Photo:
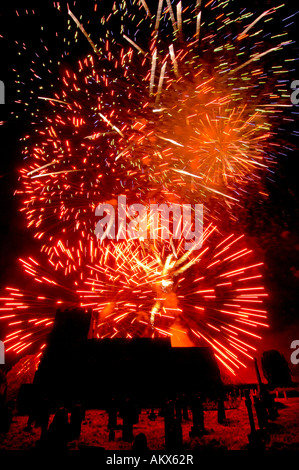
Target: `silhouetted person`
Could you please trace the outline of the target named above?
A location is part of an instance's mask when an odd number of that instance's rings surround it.
[[[165,445],[167,449],[171,448],[173,439],[172,437],[175,418],[175,415],[174,404],[172,400],[168,400],[164,406],[163,409],[164,422],[165,432]]]
[[[129,442],[133,441],[133,425],[136,420],[136,410],[134,405],[131,399],[127,399],[124,404],[122,413],[123,423],[123,440]]]
[[[31,431],[31,426],[38,421],[38,411],[39,405],[37,401],[36,400],[32,400],[32,404],[31,402],[30,407],[27,423],[27,424],[24,430],[27,431]]]
[[[9,431],[12,422],[13,412],[13,407],[11,402],[9,402],[0,408],[0,432],[5,432],[5,433]]]
[[[261,401],[267,411],[269,420],[275,420],[279,415],[277,408],[277,406],[275,400],[274,395],[272,394],[267,390],[266,386],[263,386],[261,390]]]
[[[41,427],[42,429],[41,435],[41,439],[45,437],[45,433],[47,430],[49,419],[50,412],[49,409],[49,405],[47,399],[39,398],[35,397],[30,408],[30,411],[25,431],[30,431],[33,424],[37,427]]]
[[[263,352],[261,360],[262,367],[264,375],[266,378],[270,387],[273,388],[280,386],[291,386],[292,382],[291,375],[288,363],[284,356],[280,352],[276,350],[271,350]]]
[[[164,410],[164,414],[165,422],[167,425],[172,425],[174,421],[175,417],[175,409],[173,400],[168,400],[166,403]]]
[[[109,405],[108,412],[108,429],[116,429],[117,427],[117,406],[114,398],[112,398]]]
[[[81,428],[82,422],[84,418],[84,411],[82,406],[78,404],[76,405],[75,405],[71,413],[70,422],[70,439],[78,439],[80,436],[81,432]]]
[[[167,422],[167,420],[165,420],[165,446],[167,450],[171,450],[174,451],[178,450],[182,448],[183,441],[182,434],[182,423],[175,418],[172,422]]]
[[[225,412],[225,408],[224,401],[223,397],[219,398],[218,397],[217,404],[217,416],[218,422],[219,424],[223,424],[225,421],[226,417]]]
[[[191,408],[193,420],[193,425],[191,429],[191,433],[190,434],[194,436],[200,436],[205,432],[204,423],[204,412],[202,400],[201,396],[199,394],[195,396],[194,396],[191,403]]]
[[[249,390],[245,390],[245,404],[247,408],[249,420],[251,431],[251,433],[254,433],[256,431],[254,419],[252,408],[252,403]]]
[[[266,409],[263,403],[259,397],[255,396],[254,399],[254,406],[255,408],[259,426],[259,428],[262,430],[266,429],[268,424],[268,414]]]
[[[182,405],[183,419],[185,420],[189,420],[188,407],[187,398],[185,394],[183,394],[182,399]]]
[[[50,424],[47,435],[47,443],[50,448],[66,449],[69,436],[69,428],[68,413],[65,407],[61,407],[56,413],[51,424]]]
[[[166,449],[170,450],[174,450],[182,448],[182,430],[181,421],[175,417],[175,403],[172,399],[166,402],[164,414],[165,434],[165,445]]]
[[[132,448],[133,452],[139,455],[139,454],[143,454],[147,452],[148,451],[147,440],[147,439],[144,433],[139,433],[135,438]]]
[[[115,432],[114,428],[111,428],[109,432],[109,441],[115,441]]]
[[[176,419],[180,424],[182,421],[182,405],[180,397],[177,397],[175,401],[175,415]]]
[[[50,414],[49,404],[47,399],[43,399],[40,405],[38,416],[37,418],[37,422],[41,427],[41,434],[40,439],[43,440],[46,438]]]

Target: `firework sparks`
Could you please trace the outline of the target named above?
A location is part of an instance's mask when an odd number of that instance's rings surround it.
[[[6,350],[9,354],[10,351],[19,354],[31,347],[41,352],[45,346],[45,340],[47,335],[51,330],[54,320],[54,311],[62,305],[65,307],[74,307],[78,305],[79,299],[70,287],[65,286],[65,280],[53,271],[41,266],[33,257],[26,260],[20,260],[24,274],[31,279],[26,283],[29,285],[27,289],[21,289],[14,287],[6,287],[0,299],[0,321],[6,323],[8,330],[5,340]]]
[[[160,21],[167,18],[167,12],[163,10],[163,2],[159,2],[155,25],[155,31],[146,53],[124,33],[124,38],[133,48],[116,48],[113,40],[105,39],[105,46],[99,50],[70,8],[68,13],[90,43],[97,56],[90,55],[78,62],[77,69],[64,71],[55,88],[57,92],[51,97],[41,97],[52,105],[34,137],[28,137],[24,151],[27,166],[21,170],[22,189],[17,192],[26,195],[23,202],[29,225],[35,227],[37,237],[43,237],[54,245],[57,226],[63,222],[65,232],[78,238],[78,232],[91,233],[93,211],[106,193],[116,195],[125,190],[146,201],[148,188],[160,186],[162,191],[172,192],[188,200],[196,198],[207,204],[212,195],[232,203],[239,200],[240,190],[246,181],[255,180],[258,188],[261,182],[261,175],[270,167],[275,156],[273,117],[277,110],[275,87],[281,87],[283,72],[278,83],[265,85],[265,71],[260,64],[252,70],[249,66],[267,54],[281,50],[289,41],[280,42],[269,50],[252,53],[248,60],[242,44],[256,25],[276,12],[276,7],[266,11],[254,19],[254,14],[232,15],[223,13],[220,24],[215,20],[211,23],[218,33],[213,35],[207,33],[203,23],[201,28],[200,43],[193,41],[194,36],[175,42],[170,35],[163,50],[161,44],[164,31],[158,28]],[[175,37],[183,35],[181,4],[177,5],[177,19],[169,1],[167,7]],[[230,32],[223,38],[228,17],[230,26],[234,22],[253,20],[234,38]],[[190,7],[184,9],[185,20],[189,23],[194,20]],[[214,69],[210,72],[204,54],[199,53],[202,48],[208,56]],[[199,37],[199,15],[203,12],[196,10],[197,26],[195,36]],[[251,48],[255,50],[263,47],[262,41]],[[148,14],[148,7],[143,2],[140,6]],[[239,103],[246,98],[246,107]]]
[[[267,295],[261,283],[260,265],[241,236],[231,235],[215,243],[220,231],[208,224],[200,250],[182,250],[183,243],[170,236],[169,242],[139,240],[101,244],[95,235],[95,208],[105,200],[114,205],[118,195],[125,194],[130,201],[148,204],[151,200],[204,203],[209,216],[220,228],[225,208],[231,220],[237,220],[236,207],[240,208],[248,183],[256,185],[256,198],[266,194],[262,179],[274,165],[279,144],[275,140],[281,107],[286,105],[286,63],[283,53],[291,43],[283,30],[279,35],[269,32],[269,25],[279,7],[253,13],[244,8],[232,12],[232,2],[207,4],[157,1],[156,16],[144,0],[113,5],[113,11],[98,17],[98,3],[94,3],[94,12],[101,26],[101,36],[97,40],[74,3],[64,12],[61,4],[53,4],[60,18],[66,15],[67,32],[63,39],[65,50],[59,52],[60,76],[49,87],[39,86],[39,94],[33,93],[38,104],[32,111],[32,97],[24,98],[24,106],[31,109],[34,128],[23,140],[24,163],[19,174],[20,185],[16,192],[21,197],[29,228],[33,229],[48,263],[46,268],[31,258],[22,262],[23,271],[46,289],[43,297],[32,292],[8,287],[2,299],[3,320],[14,330],[6,339],[9,349],[19,353],[35,343],[41,344],[43,334],[51,326],[55,307],[61,302],[66,305],[80,304],[94,311],[94,334],[99,337],[168,336],[177,344],[210,345],[220,363],[233,374],[252,357],[252,340],[260,339],[259,329],[267,326],[263,298]],[[46,72],[52,77],[51,67],[39,59],[48,48],[44,44],[30,68],[31,80],[35,84]],[[70,66],[61,61],[70,54],[71,46],[81,42],[91,48]],[[118,21],[118,31],[109,28],[114,16]],[[149,32],[146,39],[140,36],[141,26]],[[18,77],[17,82],[21,89],[23,81]]]
[[[267,313],[262,302],[267,295],[262,284],[261,263],[257,263],[251,250],[247,248],[243,236],[231,235],[219,242],[219,234],[215,236],[215,226],[205,232],[202,249],[196,252],[184,251],[180,242],[174,255],[170,241],[157,251],[157,243],[133,241],[116,245],[112,243],[102,254],[101,259],[89,268],[90,272],[85,281],[85,289],[78,292],[82,299],[81,306],[92,308],[94,312],[94,334],[99,338],[121,336],[125,337],[148,336],[153,337],[170,336],[174,345],[211,345],[224,365],[232,373],[245,366],[256,348],[251,343],[261,338],[257,331],[263,327],[267,327]]]

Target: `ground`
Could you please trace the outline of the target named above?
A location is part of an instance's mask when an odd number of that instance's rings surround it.
[[[226,410],[226,421],[224,425],[217,424],[217,410],[205,411],[205,426],[208,433],[201,438],[190,438],[189,434],[192,425],[191,412],[189,421],[183,420],[183,438],[185,450],[206,449],[216,449],[241,450],[247,448],[248,440],[248,435],[250,431],[247,410],[243,399],[238,408]],[[270,449],[299,450],[299,435],[298,431],[299,415],[299,397],[276,400],[279,407],[279,418],[269,424],[270,438],[266,448]],[[122,433],[121,429],[116,430],[115,442],[109,442],[107,425],[108,417],[104,411],[98,410],[87,410],[81,433],[80,439],[71,442],[67,445],[71,450],[79,449],[81,445],[103,447],[108,450],[131,450],[132,443],[126,443],[121,439]],[[34,448],[40,434],[40,428],[32,428],[31,432],[24,431],[28,416],[14,416],[10,431],[6,434],[0,434],[0,449],[12,450],[11,449],[25,450]],[[152,421],[148,418],[149,410],[142,410],[139,421],[134,427],[134,435],[143,432],[147,437],[149,450],[164,450],[164,419],[158,416],[156,420]],[[121,425],[122,419],[117,422]],[[54,419],[52,414],[50,420]]]

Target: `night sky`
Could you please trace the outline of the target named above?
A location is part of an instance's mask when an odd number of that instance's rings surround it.
[[[36,8],[36,3],[28,1],[17,1],[1,2],[0,13],[0,51],[1,55],[0,78],[6,85],[6,105],[0,105],[0,121],[5,121],[5,125],[0,126],[1,149],[0,170],[1,209],[0,232],[1,239],[0,250],[0,285],[2,289],[7,285],[20,285],[24,278],[19,271],[18,258],[38,255],[39,245],[33,240],[33,232],[26,228],[25,215],[19,212],[20,203],[13,194],[18,185],[17,174],[22,165],[21,145],[20,138],[30,130],[31,108],[37,104],[34,95],[27,111],[22,104],[13,103],[18,99],[23,100],[22,96],[18,96],[14,69],[18,71],[25,83],[29,75],[30,55],[41,48],[40,37],[45,38],[53,59],[52,71],[59,73],[59,69],[55,64],[63,50],[62,40],[54,35],[55,31],[64,28],[62,15],[57,13],[50,2],[46,1],[41,2],[36,15],[25,15],[25,9]],[[298,140],[295,135],[298,130],[298,121],[293,122],[295,107],[283,111],[285,120],[280,137],[284,148],[271,179],[266,181],[269,197],[264,203],[251,197],[246,213],[240,213],[240,224],[249,238],[253,248],[264,262],[264,284],[269,294],[267,305],[270,327],[264,334],[264,341],[260,345],[259,352],[268,349],[278,349],[289,358],[291,340],[299,339],[299,196],[298,172],[299,168]],[[89,51],[87,41],[82,39],[64,60],[71,62]],[[289,76],[290,83],[299,77],[298,64],[299,56],[298,45],[294,45],[291,55],[298,60],[290,65],[293,69]],[[258,1],[235,2],[253,10],[255,4],[258,11],[272,7],[274,2]],[[26,53],[18,55],[20,48],[14,41],[29,43],[33,47]],[[77,2],[77,12],[81,8],[89,10],[88,2]],[[0,322],[0,339],[4,338],[5,329]],[[290,33],[295,37],[297,32],[294,25],[290,27]],[[99,27],[91,22],[88,26],[89,31]],[[20,6],[21,15],[17,17],[14,11]],[[41,36],[40,24],[45,25],[45,30]],[[295,11],[295,6],[288,6],[291,13]],[[111,7],[113,2],[106,2]],[[35,351],[27,350],[27,354]],[[51,77],[46,77],[49,82]]]

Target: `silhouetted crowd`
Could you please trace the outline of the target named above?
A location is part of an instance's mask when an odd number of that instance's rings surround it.
[[[56,411],[52,420],[49,425],[51,411],[49,401],[45,398],[33,402],[24,431],[31,432],[32,426],[41,428],[40,438],[36,443],[37,448],[67,450],[69,442],[79,439],[83,422],[85,418],[85,410],[82,404],[77,403],[70,407],[60,406]],[[164,419],[165,433],[165,449],[176,451],[183,449],[183,439],[182,422],[192,419],[192,425],[189,433],[190,437],[202,437],[206,432],[204,421],[204,403],[205,397],[197,394],[187,398],[183,393],[173,399],[166,400],[160,409],[154,408],[150,409],[147,416],[150,421],[155,421],[158,415]],[[107,406],[109,441],[115,441],[115,430],[122,430],[122,440],[132,444],[132,449],[139,453],[148,451],[147,439],[144,433],[137,434],[134,439],[133,427],[139,422],[141,409],[131,397],[121,401],[112,397]],[[268,437],[268,420],[276,420],[278,413],[273,396],[265,389],[258,395],[253,396],[247,389],[244,396],[248,414],[251,431],[248,437],[250,447],[263,448]],[[5,433],[9,431],[11,425],[15,407],[15,401],[5,402],[5,396],[1,395],[0,400],[0,432]],[[224,401],[224,395],[217,398],[217,408],[218,422],[223,425],[226,419]],[[255,408],[259,429],[254,428],[253,408]],[[120,425],[118,421],[119,417],[123,421]]]

